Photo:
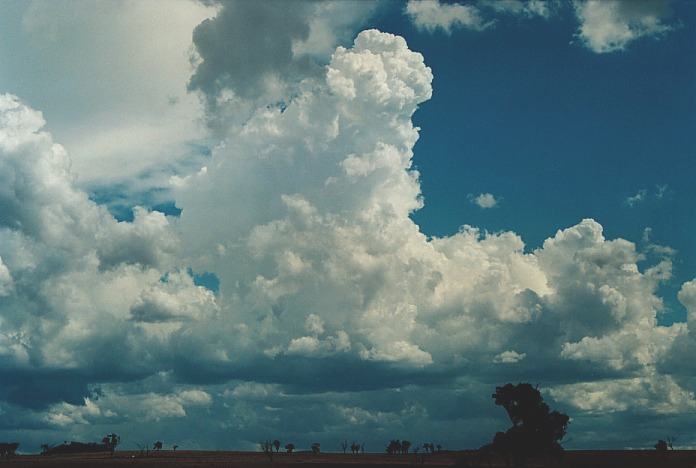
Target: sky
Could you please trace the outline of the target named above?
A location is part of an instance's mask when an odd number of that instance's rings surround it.
[[[571,415],[566,448],[651,448],[657,439],[676,438],[676,447],[695,448],[696,262],[693,171],[696,88],[696,3],[673,1],[323,1],[148,1],[6,0],[0,8],[0,440],[17,440],[25,453],[66,440],[94,441],[116,431],[125,450],[158,440],[183,448],[256,450],[266,438],[338,451],[342,440],[365,442],[366,451],[382,451],[391,438],[438,443],[449,449],[480,447],[510,424],[490,397],[498,384],[525,382],[538,385],[550,406]]]

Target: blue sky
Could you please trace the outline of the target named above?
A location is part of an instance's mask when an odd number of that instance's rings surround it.
[[[496,385],[527,380],[539,385],[548,404],[571,415],[567,448],[652,447],[657,439],[680,433],[679,447],[694,448],[696,320],[696,263],[693,170],[696,87],[696,3],[674,1],[466,1],[352,2],[160,0],[90,4],[74,1],[11,1],[0,4],[0,325],[0,440],[19,440],[25,452],[65,440],[96,440],[116,430],[126,449],[155,438],[185,448],[257,450],[259,440],[279,438],[303,448],[318,440],[325,450],[339,450],[339,441],[358,439],[372,452],[394,437],[458,448],[481,446],[509,423],[489,397]]]
[[[413,49],[422,52],[434,73],[434,95],[413,118],[424,130],[415,149],[414,163],[421,173],[425,207],[412,216],[429,236],[451,235],[464,223],[494,231],[511,230],[520,234],[531,251],[559,228],[589,217],[600,221],[609,237],[621,237],[640,243],[646,226],[652,228],[652,242],[673,247],[679,252],[674,267],[674,277],[664,288],[668,311],[663,318],[666,322],[685,320],[686,312],[675,296],[681,284],[691,278],[696,267],[696,248],[692,234],[696,228],[693,204],[696,194],[691,175],[696,144],[692,134],[696,124],[696,45],[693,28],[696,18],[696,7],[691,1],[673,5],[681,26],[664,38],[641,40],[619,53],[595,54],[573,38],[577,27],[568,4],[555,19],[536,18],[524,20],[502,16],[491,30],[422,34],[405,17],[385,12],[377,24],[382,29],[404,35]],[[488,191],[503,200],[495,209],[482,210],[466,197]],[[630,207],[625,200],[646,189],[645,199]],[[663,198],[656,198],[661,186],[665,187]]]

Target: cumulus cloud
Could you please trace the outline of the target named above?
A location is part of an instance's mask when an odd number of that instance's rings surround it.
[[[12,278],[10,274],[9,270],[6,265],[2,262],[2,258],[0,258],[0,296],[4,296],[8,295],[11,291],[12,287]]]
[[[526,353],[519,353],[513,350],[508,350],[510,351],[505,351],[499,354],[494,358],[493,362],[498,363],[509,364],[516,363],[520,361],[526,357]]]
[[[450,34],[454,28],[463,28],[475,30],[482,30],[488,27],[490,23],[485,22],[479,9],[472,5],[464,5],[457,3],[442,3],[438,0],[409,0],[405,10],[406,13],[417,28],[432,32],[436,31],[439,29],[445,33]]]
[[[220,2],[218,14],[198,25],[193,32],[195,70],[188,84],[189,90],[200,91],[207,103],[209,123],[218,129],[234,120],[243,121],[256,106],[290,100],[299,83],[320,77],[327,59],[339,42],[350,39],[356,26],[367,18],[376,6],[371,2],[352,1],[308,2],[297,0],[274,0],[261,2],[238,1]]]
[[[451,236],[427,238],[409,216],[423,205],[418,174],[412,166],[413,148],[419,135],[411,116],[432,95],[432,73],[421,54],[410,50],[404,38],[372,29],[359,33],[350,47],[337,46],[326,66],[284,106],[261,106],[253,111],[244,126],[231,124],[223,141],[214,148],[205,169],[176,179],[172,189],[182,216],[175,220],[140,208],[132,222],[119,222],[75,186],[66,151],[42,129],[43,117],[11,95],[0,98],[0,281],[0,365],[7,382],[0,389],[2,410],[27,424],[69,427],[92,425],[100,428],[118,418],[141,418],[151,424],[210,408],[213,422],[196,434],[234,431],[237,446],[250,447],[271,427],[284,427],[300,441],[334,429],[362,428],[377,434],[376,424],[398,429],[436,417],[446,438],[467,417],[476,417],[495,432],[489,414],[464,415],[450,408],[471,407],[467,393],[490,394],[490,386],[513,377],[554,382],[557,398],[583,409],[575,395],[595,391],[569,385],[653,379],[689,331],[685,325],[658,326],[656,318],[663,306],[656,289],[671,276],[669,258],[651,265],[631,241],[606,238],[600,223],[588,218],[557,232],[532,251],[515,232],[486,233],[467,225]],[[669,387],[654,388],[654,412],[688,407],[688,382],[675,378]],[[210,272],[220,280],[217,294],[198,285],[190,271]],[[690,288],[679,297],[691,305]],[[319,414],[312,422],[300,415]]]
[[[153,323],[166,322],[179,322],[189,320],[200,320],[206,318],[208,314],[216,311],[217,307],[213,293],[206,289],[195,286],[190,274],[178,271],[167,274],[161,281],[142,292],[131,308],[132,319],[139,322]]]
[[[261,109],[212,154],[212,168],[177,186],[177,201],[184,210],[178,226],[197,268],[214,272],[221,280],[221,291],[239,291],[233,309],[268,357],[282,362],[286,355],[352,360],[365,366],[377,362],[398,369],[451,369],[468,363],[517,360],[520,365],[599,369],[606,374],[622,375],[656,364],[682,327],[657,327],[655,318],[663,303],[654,293],[661,281],[669,278],[669,261],[657,269],[637,267],[643,256],[630,241],[604,239],[601,225],[590,219],[557,233],[535,252],[525,253],[523,241],[513,233],[485,234],[467,226],[454,236],[428,240],[407,216],[422,205],[417,175],[411,167],[412,147],[418,135],[409,118],[419,103],[430,97],[431,73],[418,53],[411,52],[401,38],[368,30],[358,35],[352,49],[338,48],[327,69],[325,86],[331,93],[304,92],[284,109]],[[350,348],[336,354],[336,339],[342,331]],[[224,247],[211,254],[209,245],[222,242]],[[508,345],[516,342],[514,356]]]
[[[648,189],[639,189],[635,195],[629,196],[623,201],[628,207],[634,207],[643,203],[650,199],[655,200],[664,200],[671,192],[668,185],[658,185],[655,186],[654,190],[649,191]]]
[[[693,412],[696,408],[696,398],[693,391],[686,390],[678,385],[672,377],[649,374],[644,377],[617,380],[606,382],[594,382],[573,384],[556,387],[550,390],[550,394],[555,398],[562,401],[567,401],[577,408],[590,413],[603,413],[624,411],[635,408],[640,408],[653,411],[660,414],[673,414],[685,412]]]
[[[41,108],[49,118],[52,133],[71,154],[72,171],[81,187],[89,189],[118,186],[123,193],[136,194],[166,187],[168,178],[173,172],[189,170],[199,165],[204,158],[207,131],[202,123],[203,108],[196,96],[187,93],[186,83],[190,75],[189,50],[192,46],[191,32],[203,19],[215,15],[216,9],[194,0],[157,0],[145,2],[126,1],[120,2],[99,1],[87,5],[65,0],[33,0],[29,2],[0,5],[0,41],[9,45],[0,48],[3,73],[0,77],[0,91],[8,91]],[[168,19],[161,20],[164,10]]]
[[[675,25],[668,22],[671,12],[668,0],[576,0],[574,4],[575,12],[580,25],[577,35],[585,46],[595,53],[608,53],[624,50],[632,42],[640,38],[647,37],[659,38],[674,29]]]
[[[497,199],[492,193],[482,193],[476,196],[472,195],[468,196],[472,203],[483,209],[488,209],[493,208],[499,205],[500,200],[499,196]]]
[[[151,421],[158,421],[165,418],[182,418],[187,415],[186,408],[190,406],[209,406],[212,401],[211,396],[205,391],[198,389],[186,389],[174,393],[164,394],[151,393],[121,395],[109,393],[103,393],[95,398],[85,398],[82,405],[63,403],[53,405],[49,408],[44,417],[46,422],[52,425],[63,427],[71,427],[75,425],[85,425],[108,421],[113,422],[124,418],[134,421],[146,422]]]
[[[498,13],[517,15],[525,17],[536,17],[549,18],[556,6],[556,2],[549,0],[485,0],[478,3]]]
[[[44,123],[42,116],[11,95],[0,95],[0,176],[3,188],[0,192],[0,251],[4,300],[0,308],[0,362],[7,378],[2,393],[5,398],[22,400],[28,395],[23,389],[25,384],[34,385],[46,375],[56,374],[50,379],[60,383],[59,375],[77,370],[82,375],[107,372],[114,378],[127,375],[140,375],[152,354],[143,358],[141,345],[155,351],[149,340],[161,343],[163,339],[154,336],[129,321],[132,307],[137,307],[162,285],[162,275],[173,265],[179,243],[167,219],[161,214],[138,208],[134,222],[117,222],[103,206],[97,205],[75,186],[66,150],[52,141],[51,135],[42,130]],[[189,279],[188,289],[182,288],[168,302],[203,294]],[[61,391],[41,396],[34,395],[39,404],[62,396]],[[74,385],[63,388],[82,392],[77,378]],[[112,355],[120,355],[118,362],[111,362]],[[25,372],[33,372],[33,376],[27,380]]]

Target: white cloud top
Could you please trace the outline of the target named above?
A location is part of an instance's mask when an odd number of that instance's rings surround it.
[[[665,21],[670,13],[668,0],[576,0],[574,4],[576,15],[580,23],[578,35],[584,45],[594,52],[599,53],[609,53],[623,50],[632,42],[643,37],[659,37],[672,30],[674,26],[670,25]]]
[[[500,199],[495,197],[492,193],[482,193],[476,196],[471,196],[471,202],[483,209],[488,209],[493,208],[499,205]]]
[[[450,34],[454,28],[465,28],[475,30],[481,30],[486,28],[489,24],[485,23],[478,8],[472,5],[464,5],[457,3],[442,3],[438,0],[409,0],[405,10],[416,27],[432,32],[437,30],[441,30],[447,34]]]

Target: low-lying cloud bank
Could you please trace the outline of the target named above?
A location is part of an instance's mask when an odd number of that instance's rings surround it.
[[[180,219],[137,208],[133,222],[119,222],[75,186],[67,153],[43,129],[43,116],[11,95],[0,96],[0,373],[4,376],[0,389],[1,437],[30,433],[28,445],[71,437],[94,438],[105,430],[119,429],[127,441],[159,436],[193,447],[249,447],[267,437],[292,437],[298,444],[318,440],[330,446],[341,438],[360,437],[377,443],[394,436],[441,440],[449,447],[480,444],[498,428],[501,420],[489,399],[492,385],[527,379],[541,384],[550,399],[572,414],[577,446],[645,443],[655,438],[663,415],[676,419],[696,406],[692,364],[696,286],[686,283],[678,297],[689,310],[689,322],[660,327],[656,319],[663,305],[656,288],[671,275],[669,256],[649,265],[631,241],[604,238],[602,226],[591,218],[559,231],[531,252],[515,232],[487,233],[466,225],[450,237],[428,238],[408,216],[423,205],[418,174],[410,165],[419,132],[410,117],[431,95],[432,73],[419,53],[411,51],[403,38],[374,30],[360,32],[351,48],[338,47],[320,78],[299,84],[292,101],[255,110],[244,126],[231,126],[206,167],[195,174],[171,179]],[[591,438],[620,419],[639,413],[653,423],[621,441]],[[221,282],[217,294],[196,283],[192,272],[213,272]]]

